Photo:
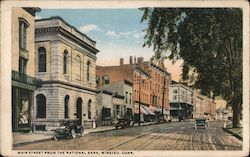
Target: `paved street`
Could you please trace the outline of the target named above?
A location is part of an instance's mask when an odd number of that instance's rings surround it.
[[[216,122],[210,121],[208,129],[194,129],[194,122],[176,122],[146,126],[136,127],[131,128],[108,131],[104,132],[94,133],[88,134],[81,138],[71,139],[67,139],[56,141],[50,141],[41,143],[24,145],[18,147],[14,147],[14,149],[23,150],[238,150],[242,149],[242,142],[230,134],[226,133],[222,130],[223,122]]]

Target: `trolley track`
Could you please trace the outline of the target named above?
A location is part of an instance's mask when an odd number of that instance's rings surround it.
[[[168,130],[154,129],[152,130],[143,134],[137,136],[124,141],[114,145],[110,147],[105,149],[106,151],[111,150],[124,150],[124,148],[126,149],[132,146],[133,144],[137,146],[135,147],[137,148],[133,147],[133,150],[143,150],[148,146],[159,138],[166,134],[167,133],[175,129],[172,127],[170,127],[166,129]],[[139,140],[144,141],[139,143],[143,143],[144,142],[146,144],[140,145],[138,147]],[[146,136],[154,133],[156,134],[160,134],[155,136],[154,135],[148,136]]]

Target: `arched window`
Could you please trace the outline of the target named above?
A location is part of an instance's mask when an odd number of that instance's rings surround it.
[[[91,80],[90,79],[90,61],[88,61],[87,64],[87,81]]]
[[[21,49],[25,49],[26,51],[27,42],[26,44],[27,40],[27,30],[29,26],[29,24],[25,19],[21,18],[19,18],[19,48]]]
[[[64,51],[63,62],[63,68],[64,74],[67,74],[67,58],[68,54],[67,50]]]
[[[40,94],[36,96],[37,106],[36,114],[36,118],[46,118],[46,97],[42,94]]]
[[[91,119],[91,105],[92,101],[90,100],[89,99],[87,106],[88,115],[88,119]]]
[[[68,113],[68,112],[69,106],[68,108],[69,101],[69,97],[70,96],[66,95],[64,101],[64,118],[69,118]]]
[[[46,72],[46,49],[43,47],[39,47],[38,50],[38,71],[41,72]]]

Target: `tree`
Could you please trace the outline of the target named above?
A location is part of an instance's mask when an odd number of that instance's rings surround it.
[[[242,103],[242,10],[238,8],[158,8],[142,8],[143,14],[140,22],[148,22],[147,28],[145,30],[146,32],[144,46],[153,47],[156,56],[160,57],[165,51],[170,50],[172,54],[167,57],[171,59],[182,58],[184,62],[182,79],[189,79],[187,74],[190,68],[196,69],[198,73],[198,77],[195,83],[194,88],[200,89],[202,93],[210,97],[212,92],[212,97],[220,96],[232,106],[233,110],[233,127],[238,127],[239,121],[240,110]]]

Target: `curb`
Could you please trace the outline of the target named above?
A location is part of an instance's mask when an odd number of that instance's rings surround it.
[[[228,133],[236,137],[237,138],[242,141],[244,139],[242,137],[235,133],[231,131],[226,128],[222,127],[223,130]]]
[[[12,144],[13,147],[24,146],[22,145],[32,144],[45,142],[49,141],[53,139],[52,137],[44,139],[43,139],[31,141],[24,142],[20,142],[18,143]]]

